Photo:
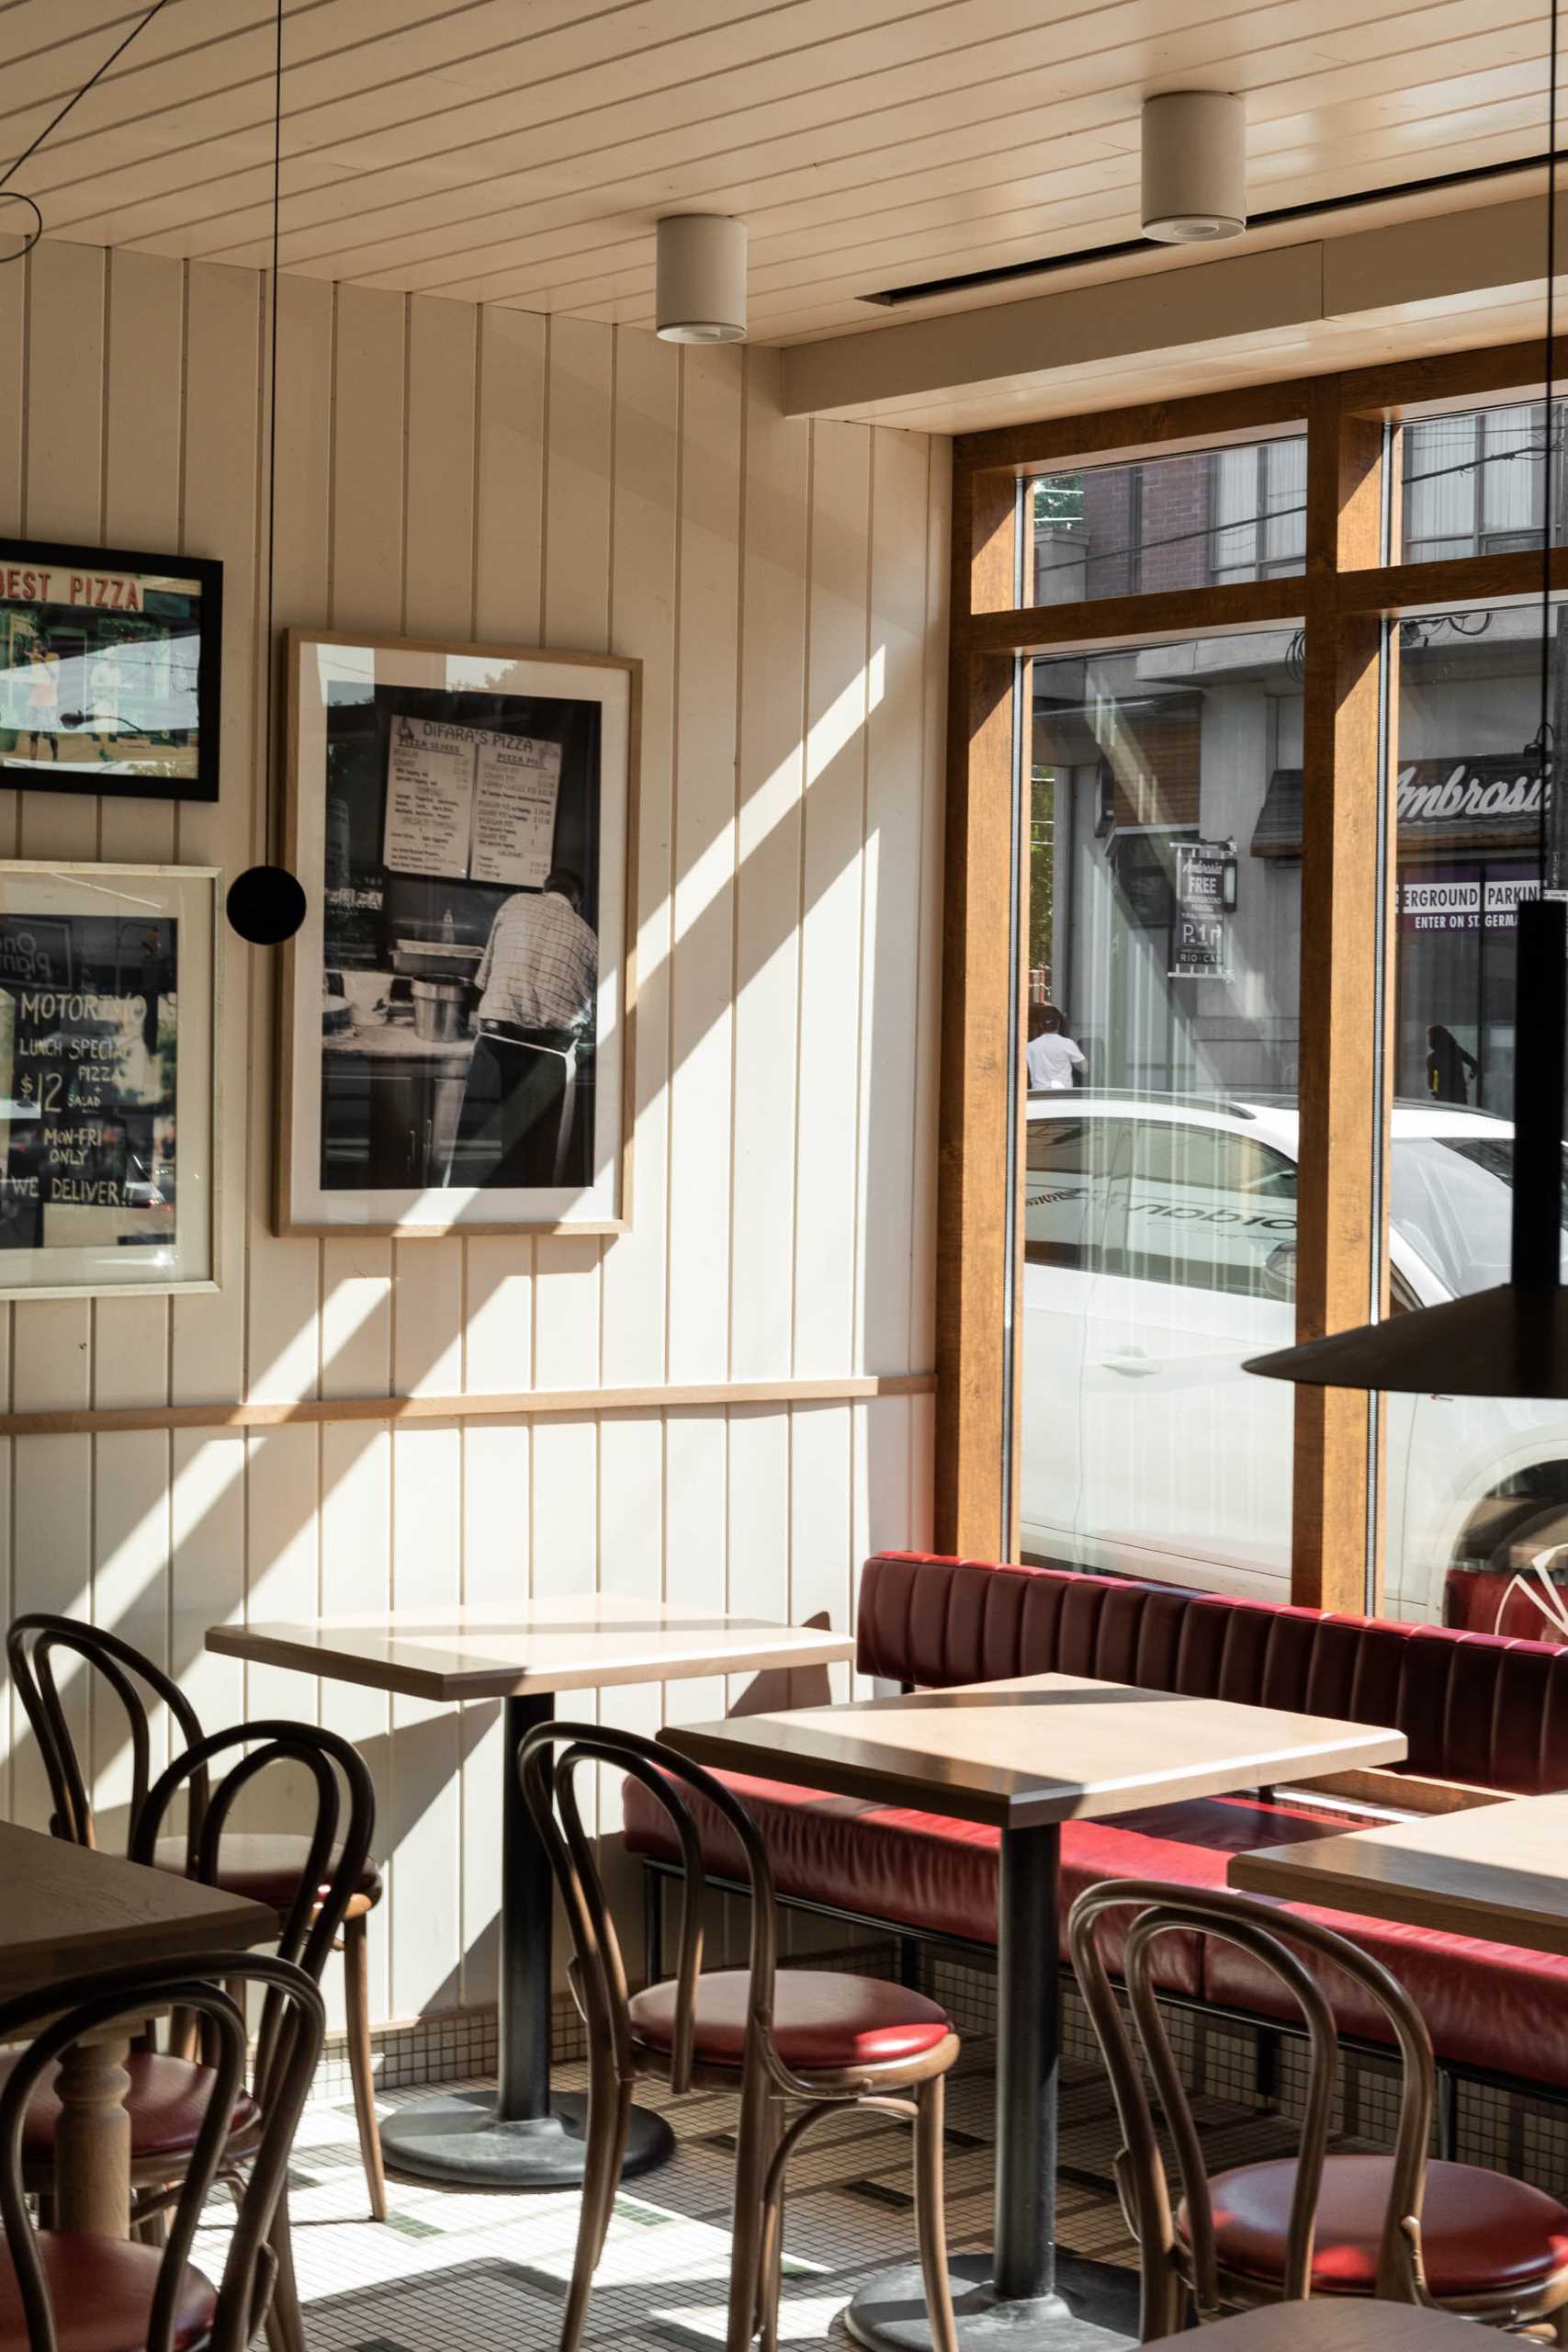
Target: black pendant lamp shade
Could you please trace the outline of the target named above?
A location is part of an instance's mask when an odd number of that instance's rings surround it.
[[[1568,903],[1543,898],[1518,908],[1511,1279],[1505,1284],[1434,1307],[1420,1309],[1251,1359],[1245,1371],[1303,1385],[1389,1392],[1568,1400],[1568,1295],[1562,1283],[1565,981],[1568,978]]]

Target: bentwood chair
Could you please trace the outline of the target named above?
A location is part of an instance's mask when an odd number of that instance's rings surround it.
[[[0,2352],[245,2352],[265,2318],[276,2271],[273,2237],[293,2137],[322,2044],[324,2018],[319,1988],[304,1973],[282,1959],[240,1954],[205,1957],[187,1967],[160,1963],[81,1977],[0,2006],[0,2040],[31,2039],[11,2064],[0,2098]],[[65,2049],[84,2036],[171,2007],[195,2016],[210,2055],[210,2093],[188,2150],[163,2245],[36,2230],[29,2217],[24,2150],[34,2110]],[[193,2241],[204,2203],[227,2164],[230,2115],[244,2099],[246,2034],[243,2014],[223,1984],[262,1987],[276,2030],[265,2114],[237,2190],[234,2229],[218,2285],[191,2265]]]
[[[58,1687],[52,1654],[60,1652],[81,1660],[123,1713],[130,1745],[131,1776],[128,1838],[132,1835],[149,1784],[152,1741],[147,1694],[168,1709],[180,1741],[189,1750],[204,1738],[201,1724],[186,1695],[156,1664],[114,1634],[80,1621],[34,1612],[16,1619],[7,1636],[8,1663],[49,1777],[55,1835],[89,1847],[99,1843],[87,1782]],[[380,1873],[368,1855],[351,1893],[342,1927],[348,2060],[360,2145],[373,2219],[387,2219],[385,2176],[376,2110],[369,2024],[367,1919],[384,1893]],[[220,1883],[226,1891],[265,1904],[284,1916],[295,1903],[307,1855],[308,1838],[289,1834],[231,1832],[225,1839]],[[178,1871],[187,1866],[184,1844],[171,1837],[152,1858],[160,1867]],[[191,1801],[199,1805],[205,1792],[193,1781]]]
[[[373,1826],[374,1796],[367,1769],[355,1750],[337,1735],[312,1724],[262,1721],[204,1737],[173,1762],[147,1792],[137,1809],[129,1859],[152,1864],[171,1807],[188,1792],[187,1828],[180,1842],[186,1872],[205,1883],[229,1885],[223,1853],[234,1803],[261,1774],[280,1764],[302,1768],[315,1793],[315,1816],[290,1904],[279,1925],[278,1960],[317,1984],[365,1862]],[[141,2232],[157,2232],[169,2208],[177,2207],[220,2087],[211,2052],[158,2051],[146,2039],[130,2055],[124,2104],[130,2120],[133,2224]],[[250,2089],[227,2106],[218,2176],[239,2187],[269,2133],[274,2105],[291,2062],[283,2004],[270,1994],[261,2010]],[[294,2278],[286,2182],[271,2203],[272,2296],[266,2325],[274,2352],[305,2352]],[[51,2188],[60,2105],[52,2076],[40,2076],[22,2120],[20,2158],[26,2186],[47,2201]],[[209,1767],[231,1751],[243,1751],[214,1783]],[[0,2082],[7,2081],[15,2062],[0,2058]]]
[[[1540,2189],[1483,2167],[1428,2159],[1436,2083],[1429,2035],[1407,1991],[1381,1963],[1325,1925],[1252,1897],[1150,1882],[1119,1881],[1090,1888],[1075,1902],[1068,1923],[1072,1960],[1111,2080],[1123,2141],[1114,2166],[1124,2215],[1141,2250],[1143,2341],[1149,2342],[1184,2327],[1190,2307],[1201,2324],[1237,2310],[1317,2295],[1375,2297],[1444,2310],[1505,2329],[1551,2327],[1560,2344],[1568,2343],[1568,2210]],[[1307,2023],[1309,2062],[1298,2154],[1240,2165],[1208,2178],[1201,2140],[1156,1997],[1151,1954],[1162,1935],[1194,1933],[1237,1947],[1270,1974]],[[1328,2154],[1339,2044],[1324,1974],[1340,1974],[1385,2018],[1399,2062],[1399,2107],[1390,2154]],[[1128,2027],[1096,1932],[1108,1912],[1131,1910],[1122,1962]],[[1174,2212],[1147,2085],[1151,2084],[1168,2126],[1182,2196]]]
[[[635,2083],[641,2075],[664,2079],[677,2094],[694,2087],[733,2090],[740,2100],[726,2352],[744,2352],[760,2331],[765,2352],[777,2352],[785,2168],[792,2152],[815,2121],[854,2105],[914,2122],[917,2237],[935,2352],[956,2352],[943,2226],[943,2082],[959,2052],[958,2035],[939,2006],[898,1984],[831,1972],[777,1970],[777,1914],[770,1866],[759,1834],[733,1793],[702,1768],[631,1734],[558,1722],[530,1732],[518,1755],[523,1788],[564,1900],[574,1949],[569,1979],[587,2028],[590,2075],[586,2163],[575,2262],[560,2337],[561,2352],[577,2352],[618,2185]],[[683,1855],[678,1974],[630,1995],[616,1930],[575,1794],[575,1775],[584,1764],[604,1764],[639,1781],[668,1812]],[[689,1793],[717,1809],[745,1854],[752,1900],[749,1969],[703,1971],[703,1862]]]

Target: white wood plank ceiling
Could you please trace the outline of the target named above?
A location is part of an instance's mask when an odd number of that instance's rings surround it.
[[[286,23],[283,264],[289,272],[637,324],[651,321],[654,221],[663,210],[724,209],[750,220],[752,336],[791,342],[920,314],[867,305],[873,290],[1135,236],[1138,105],[1150,89],[1230,86],[1247,94],[1252,203],[1267,209],[1529,155],[1545,148],[1545,7],[1536,0],[288,0]],[[55,238],[249,264],[265,264],[270,223],[273,24],[269,0],[172,0],[18,176]],[[2,0],[0,41],[8,154],[17,154],[145,10],[136,0]]]

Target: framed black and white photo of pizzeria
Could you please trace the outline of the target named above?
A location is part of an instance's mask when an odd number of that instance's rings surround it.
[[[219,1288],[218,1080],[214,1045],[220,1018],[221,933],[218,871],[205,867],[0,862],[0,1296],[15,1299],[127,1292],[205,1292]]]
[[[460,1232],[617,1232],[630,1220],[629,1039],[634,994],[630,934],[640,677],[637,660],[291,631],[288,642],[287,860],[307,894],[306,921],[283,953],[276,1224],[280,1232],[436,1236]]]
[[[17,788],[210,802],[218,800],[223,566],[217,560],[0,539],[0,784]]]

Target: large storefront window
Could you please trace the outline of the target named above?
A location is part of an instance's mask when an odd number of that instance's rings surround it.
[[[1279,837],[1293,776],[1298,827],[1302,707],[1300,633],[1287,628],[1034,662],[1032,684],[1030,982],[1022,1344],[1021,1519],[1024,1548],[1037,1555],[1281,1597],[1290,1580],[1292,1419],[1290,1392],[1241,1373],[1244,1358],[1294,1337],[1300,869]]]
[[[1514,1106],[1518,1089],[1541,1082],[1516,1056],[1515,959],[1518,902],[1540,892],[1543,860],[1562,862],[1558,835],[1568,807],[1542,802],[1540,607],[1514,605],[1411,619],[1400,624],[1395,979],[1396,1065],[1389,1182],[1389,1244],[1394,1311],[1477,1292],[1507,1278]],[[1561,1561],[1538,1577],[1529,1564],[1543,1548],[1568,1540],[1568,1409],[1561,1405],[1431,1396],[1385,1398],[1385,1592],[1389,1612],[1560,1640],[1568,1634],[1568,1570]],[[1548,705],[1551,725],[1561,729],[1559,662]]]

